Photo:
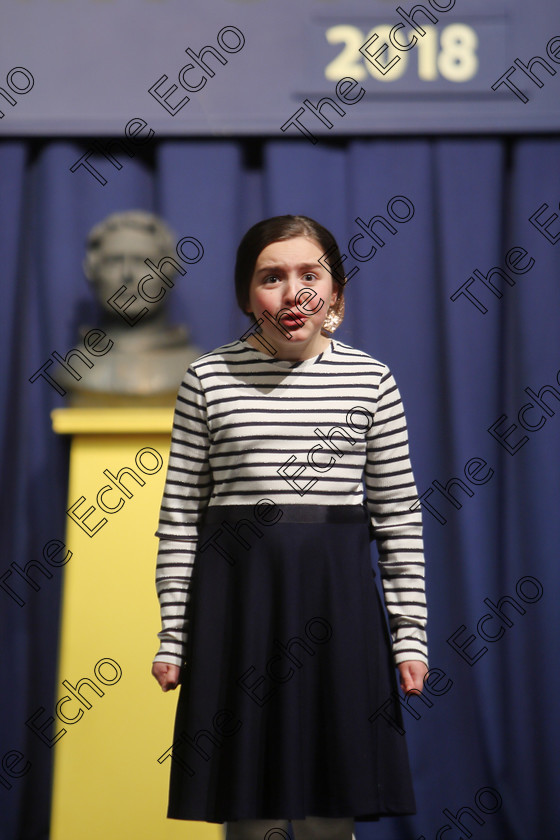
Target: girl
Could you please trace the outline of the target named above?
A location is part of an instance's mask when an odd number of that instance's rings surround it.
[[[175,726],[168,817],[226,823],[226,840],[277,840],[292,822],[296,840],[351,840],[354,821],[416,812],[393,666],[398,666],[402,691],[421,690],[427,669],[421,514],[409,459],[406,423],[399,392],[388,367],[365,353],[329,337],[343,319],[345,277],[335,275],[342,261],[333,235],[305,216],[278,216],[258,223],[241,239],[234,276],[238,303],[255,324],[240,338],[198,358],[189,368],[178,392],[167,476],[160,515],[157,584],[162,616],[161,645],[151,670],[165,692],[181,683]],[[370,535],[378,542],[380,571],[392,640],[386,626],[370,560]]]

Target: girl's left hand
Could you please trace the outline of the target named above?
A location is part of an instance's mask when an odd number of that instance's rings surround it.
[[[404,693],[413,689],[421,692],[424,684],[423,680],[428,670],[426,665],[423,661],[410,660],[401,663],[397,666],[400,674],[400,686]]]

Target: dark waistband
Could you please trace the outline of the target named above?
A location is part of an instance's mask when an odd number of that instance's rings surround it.
[[[214,505],[207,508],[204,517],[205,523],[212,524],[219,523],[224,520],[236,520],[253,517],[258,521],[261,517],[263,521],[275,519],[279,522],[296,523],[366,523],[368,518],[363,505],[342,505],[274,504],[269,500],[263,500],[255,505]],[[281,518],[277,517],[281,512]]]

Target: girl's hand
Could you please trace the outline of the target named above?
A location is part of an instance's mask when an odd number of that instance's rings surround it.
[[[161,662],[153,663],[151,672],[161,687],[164,692],[175,689],[178,685],[180,681],[180,667],[175,665]]]
[[[420,661],[413,660],[402,662],[397,666],[400,674],[400,686],[404,693],[413,689],[421,692],[424,684],[423,681],[428,669],[424,662]]]

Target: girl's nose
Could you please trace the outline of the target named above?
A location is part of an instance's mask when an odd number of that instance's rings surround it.
[[[283,299],[284,305],[292,305],[295,301],[296,295],[299,288],[298,281],[294,278],[290,278],[286,283],[284,288],[284,292]]]

